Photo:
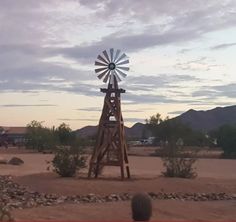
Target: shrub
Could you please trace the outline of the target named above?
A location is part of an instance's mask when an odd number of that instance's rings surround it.
[[[193,157],[194,155],[190,153],[188,158],[187,156],[186,158],[186,154],[183,154],[182,149],[182,147],[172,143],[173,144],[170,144],[165,147],[166,151],[166,156],[162,157],[163,165],[165,169],[162,173],[164,176],[169,177],[191,178],[195,178],[197,175],[193,166],[197,159]]]
[[[12,217],[11,213],[2,206],[0,204],[0,221],[14,221],[13,217]]]
[[[54,172],[58,173],[60,176],[65,177],[71,177],[75,176],[77,170],[78,170],[85,167],[86,163],[86,159],[82,154],[80,149],[76,149],[72,147],[59,147],[56,151],[54,159],[52,161],[53,168]]]
[[[220,129],[216,132],[217,136],[217,142],[220,147],[222,147],[222,148],[224,152],[223,157],[226,158],[235,158],[236,160],[236,126],[226,125],[224,125],[219,128]]]

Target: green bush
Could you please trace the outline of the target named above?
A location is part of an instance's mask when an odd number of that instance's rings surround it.
[[[77,171],[78,170],[85,167],[86,165],[86,158],[81,154],[81,150],[73,148],[74,147],[61,147],[56,150],[56,151],[54,159],[52,161],[53,170],[58,174],[63,177],[74,177]]]
[[[226,125],[222,125],[216,133],[217,137],[217,144],[222,148],[224,152],[223,157],[226,158],[236,158],[236,126]]]
[[[194,155],[190,153],[188,158],[187,156],[186,158],[186,154],[183,154],[182,149],[182,147],[175,144],[170,144],[165,147],[166,151],[166,156],[162,157],[163,165],[165,169],[166,170],[161,173],[166,177],[171,177],[190,178],[195,178],[197,175],[193,166],[197,159],[193,157]]]

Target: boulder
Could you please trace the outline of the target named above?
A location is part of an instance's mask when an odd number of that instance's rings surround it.
[[[8,161],[5,159],[1,157],[0,158],[0,164],[7,164]]]
[[[21,159],[17,157],[15,157],[11,158],[8,162],[8,164],[15,165],[20,165],[24,163],[25,162]]]

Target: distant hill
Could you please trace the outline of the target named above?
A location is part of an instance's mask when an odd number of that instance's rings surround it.
[[[173,118],[179,120],[184,123],[188,124],[192,129],[207,131],[211,130],[216,129],[222,125],[227,124],[236,124],[236,106],[229,106],[227,107],[218,107],[210,110],[204,111],[198,111],[191,109],[177,117]]]
[[[197,111],[192,109],[176,117],[172,119],[176,119],[188,125],[193,129],[205,131],[216,129],[222,125],[227,124],[236,124],[236,105],[234,106],[222,107],[218,107],[211,110],[203,111]],[[140,138],[147,137],[151,136],[151,134],[146,127],[146,125],[141,123],[137,123],[130,127],[125,127],[125,132],[127,137],[134,138]],[[82,128],[75,131],[76,135],[83,137],[94,136],[96,135],[97,131],[97,126],[87,126]]]
[[[125,126],[125,132],[127,137],[134,138],[141,138],[146,134],[147,137],[150,133],[146,128],[146,125],[142,123],[136,123],[131,127],[130,128]],[[95,136],[97,132],[98,128],[98,126],[86,126],[82,128],[75,131],[76,135],[82,137],[88,137]]]

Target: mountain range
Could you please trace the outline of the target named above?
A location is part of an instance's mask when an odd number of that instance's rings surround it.
[[[145,128],[147,128],[145,124],[141,123],[136,123],[131,127],[126,127],[125,125],[125,133],[127,137],[132,138],[142,138],[144,135],[144,133],[146,137],[152,134]],[[92,137],[96,135],[98,128],[98,126],[86,126],[82,128],[75,131],[76,135],[80,137]]]
[[[169,120],[178,120],[186,124],[192,128],[192,129],[204,131],[208,131],[216,129],[222,125],[227,124],[236,124],[236,105],[232,106],[222,107],[217,107],[213,109],[205,111],[198,111],[191,109],[178,116],[171,119]],[[147,128],[145,124],[141,123],[136,123],[131,127],[125,127],[125,132],[127,136],[127,137],[138,138],[142,138],[145,134],[145,136],[149,136],[151,135]],[[96,134],[98,126],[87,126],[82,128],[75,131],[75,132],[78,136],[85,137],[97,135]]]

